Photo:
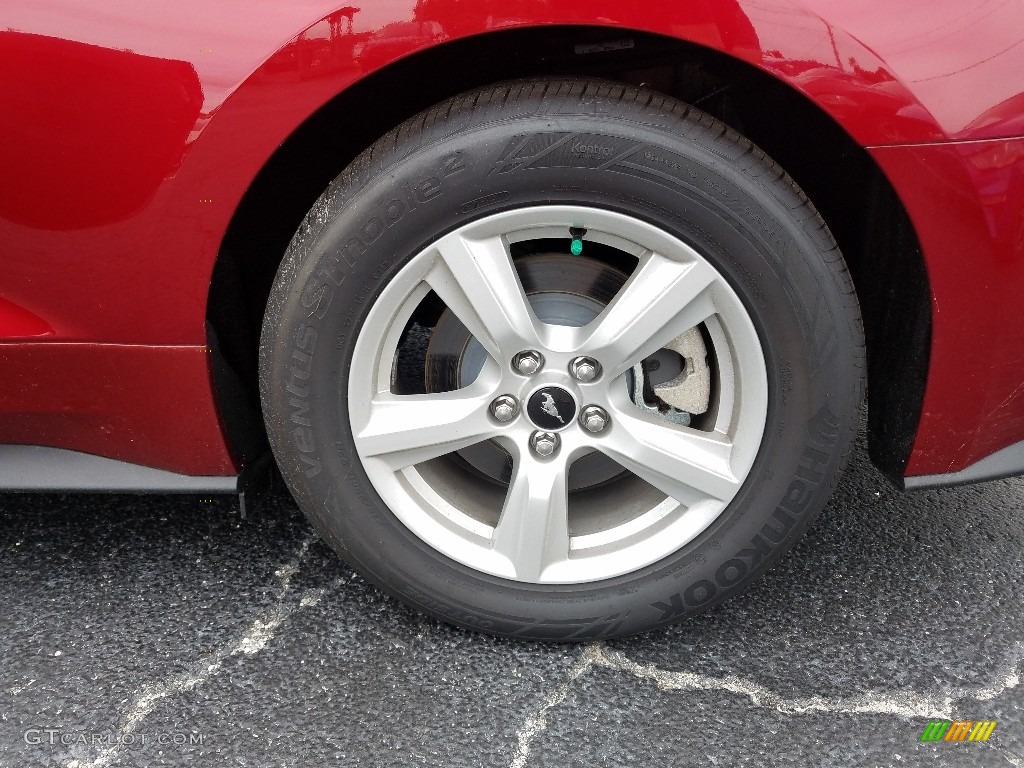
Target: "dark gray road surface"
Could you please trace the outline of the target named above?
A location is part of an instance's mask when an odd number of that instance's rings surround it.
[[[502,766],[801,766],[1024,766],[1024,480],[901,496],[875,472],[860,450],[835,497],[801,545],[753,590],[689,623],[637,638],[587,646],[522,645],[467,633],[423,618],[363,583],[317,540],[288,496],[278,493],[255,518],[241,522],[230,501],[190,497],[0,496],[0,579],[6,608],[0,614],[0,766]],[[988,743],[919,743],[929,718],[999,721]]]

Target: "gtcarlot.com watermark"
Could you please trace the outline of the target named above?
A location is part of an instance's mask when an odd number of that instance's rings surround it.
[[[173,746],[206,745],[207,734],[191,732],[122,733],[111,732],[88,732],[41,728],[26,730],[23,735],[24,742],[28,745],[81,746],[140,748],[154,745],[161,746]]]

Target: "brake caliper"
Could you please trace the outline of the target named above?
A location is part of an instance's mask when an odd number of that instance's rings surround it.
[[[705,413],[709,407],[711,388],[711,372],[707,360],[707,349],[703,338],[698,328],[692,328],[669,342],[664,349],[633,367],[632,401],[641,409],[657,413],[671,422],[685,426],[689,425],[692,415]],[[651,376],[662,367],[659,358],[666,350],[679,356],[681,364],[678,374],[666,381],[663,376]]]

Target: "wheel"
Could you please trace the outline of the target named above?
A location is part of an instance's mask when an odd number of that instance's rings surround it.
[[[763,153],[719,122],[666,96],[613,84],[571,80],[506,84],[460,96],[410,120],[366,151],[325,192],[293,239],[270,295],[261,344],[261,386],[268,436],[294,497],[322,536],[362,574],[397,597],[445,621],[500,635],[560,641],[626,635],[675,621],[715,604],[752,581],[801,535],[831,492],[851,447],[862,397],[863,342],[858,307],[847,269],[827,228],[795,184]]]

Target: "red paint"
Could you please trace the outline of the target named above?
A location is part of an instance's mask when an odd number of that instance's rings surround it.
[[[1017,3],[967,5],[957,0],[923,0],[895,5],[877,0],[707,0],[622,3],[617,0],[378,0],[348,14],[331,0],[105,3],[94,0],[19,0],[0,9],[0,14],[0,155],[0,340],[46,344],[18,375],[24,383],[69,366],[85,350],[63,342],[204,346],[206,297],[213,263],[232,213],[268,156],[317,108],[369,73],[433,45],[468,35],[540,24],[586,24],[663,34],[707,46],[761,68],[812,98],[865,147],[1024,135],[1024,7]],[[1022,287],[1006,199],[1019,199],[1021,180],[1016,170],[993,171],[968,146],[875,151],[908,206],[924,242],[935,294],[934,350],[925,412],[910,469],[916,473],[958,468],[997,444],[1024,438],[1024,404],[1005,384],[1024,379],[1017,332],[966,306],[985,306],[1013,280]],[[69,411],[57,419],[53,406],[79,399],[81,388],[106,392],[85,367],[64,392],[47,382],[51,411],[39,416],[0,417],[0,442],[32,440],[134,460],[140,449],[90,435]],[[167,384],[142,372],[132,375],[139,400],[105,400],[123,428],[154,423],[142,402],[162,402]],[[221,442],[205,367],[194,366],[187,411],[206,414],[194,435],[206,445]],[[965,340],[1002,351],[998,369],[973,368],[971,399],[949,395],[960,384]],[[144,462],[180,471],[189,448],[184,437],[162,439],[138,427],[152,441]],[[978,432],[960,447],[946,440],[949,429]],[[947,244],[977,233],[967,257]],[[208,474],[223,472],[222,455],[205,454]],[[926,200],[926,177],[944,208]],[[971,185],[965,190],[939,190],[955,180]],[[981,266],[973,272],[962,265],[968,258]],[[998,192],[997,175],[1009,186]]]
[[[0,434],[4,443],[59,446],[186,474],[201,475],[232,475],[238,471],[229,454],[210,395],[207,349],[199,347],[159,347],[118,345],[112,344],[0,344]]]
[[[933,297],[933,335],[930,368],[922,417],[907,473],[913,475],[954,472],[1008,445],[1024,439],[1024,322],[1020,322],[1024,271],[1024,139],[1003,139],[955,144],[877,148],[871,152],[900,193],[926,254]]]
[[[0,198],[0,217],[34,230],[75,230],[126,221],[146,207],[166,177],[173,175],[184,154],[185,143],[200,113],[203,96],[197,73],[189,63],[142,56],[135,53],[42,36],[0,31],[0,70],[18,74],[3,80],[3,103],[20,105],[17,114],[30,116],[29,120],[12,120],[13,141],[4,155],[4,180],[9,192]],[[130,109],[130,118],[120,113]]]
[[[54,331],[47,323],[27,309],[12,303],[0,296],[0,338],[19,337],[42,337],[54,335]]]

